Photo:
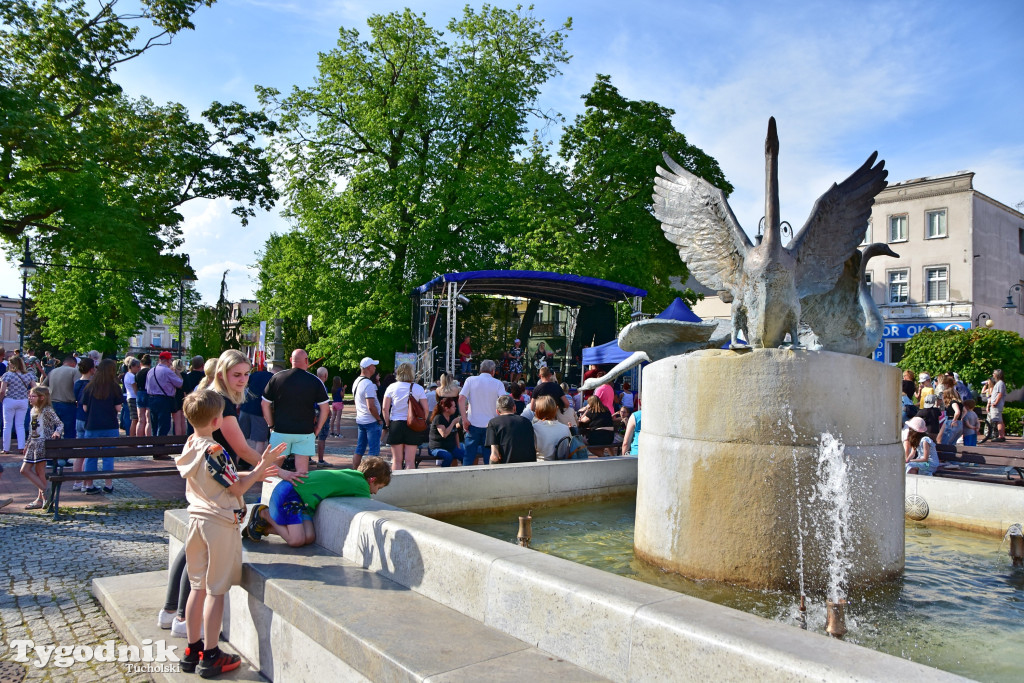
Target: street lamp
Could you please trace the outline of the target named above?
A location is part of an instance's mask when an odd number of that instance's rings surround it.
[[[989,328],[993,326],[994,322],[991,317],[987,312],[981,312],[976,316],[975,321],[975,327],[980,327],[982,324],[982,320],[984,320],[984,326]]]
[[[1019,306],[1013,302],[1013,292],[1021,292],[1024,288],[1021,284],[1015,284],[1010,287],[1008,291],[1007,299],[1006,303],[1001,307],[1004,309],[1015,309]]]
[[[182,276],[179,282],[179,324],[178,347],[178,359],[182,359],[184,342],[183,331],[183,310],[184,290],[186,282],[195,282],[197,279],[190,265],[188,254],[185,257],[185,272]]]
[[[29,249],[29,241],[27,235],[24,240],[24,253],[22,262],[18,265],[22,276],[23,285],[21,307],[21,315],[19,327],[20,336],[19,347],[24,353],[24,344],[26,313],[27,283],[27,279],[36,272],[36,265],[32,260]]]

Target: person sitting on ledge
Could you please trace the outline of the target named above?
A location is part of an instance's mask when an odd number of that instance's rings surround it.
[[[293,484],[283,480],[275,486],[268,505],[259,504],[252,507],[248,521],[241,536],[257,542],[265,535],[272,533],[279,535],[292,547],[299,547],[316,542],[312,516],[319,504],[325,499],[333,497],[363,497],[368,498],[390,483],[391,477],[391,467],[383,458],[372,456],[361,460],[358,470],[320,470],[309,473],[304,481]]]
[[[926,433],[927,428],[924,419],[920,417],[914,417],[905,424],[908,429],[906,444],[906,473],[911,474],[934,475],[940,464],[935,443]]]

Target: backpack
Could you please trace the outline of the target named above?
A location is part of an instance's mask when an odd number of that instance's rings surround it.
[[[585,459],[589,458],[589,451],[583,437],[578,435],[569,435],[559,440],[554,449],[554,460]]]

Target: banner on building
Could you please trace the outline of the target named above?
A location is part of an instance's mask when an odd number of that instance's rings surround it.
[[[873,359],[885,363],[885,350],[886,342],[896,340],[905,341],[924,330],[938,331],[943,330],[966,330],[972,327],[972,321],[951,321],[947,322],[937,322],[890,324],[884,325],[883,336],[873,354]]]

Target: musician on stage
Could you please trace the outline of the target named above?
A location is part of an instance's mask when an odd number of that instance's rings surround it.
[[[534,369],[537,371],[544,367],[548,367],[554,354],[546,349],[545,342],[540,342],[537,350],[534,355]]]
[[[510,382],[517,383],[523,372],[523,359],[524,351],[521,345],[521,340],[516,338],[513,346],[508,352],[509,362]]]
[[[459,345],[458,350],[460,361],[460,370],[463,375],[468,375],[472,372],[470,363],[473,353],[471,346],[470,337],[467,335],[462,343]]]

